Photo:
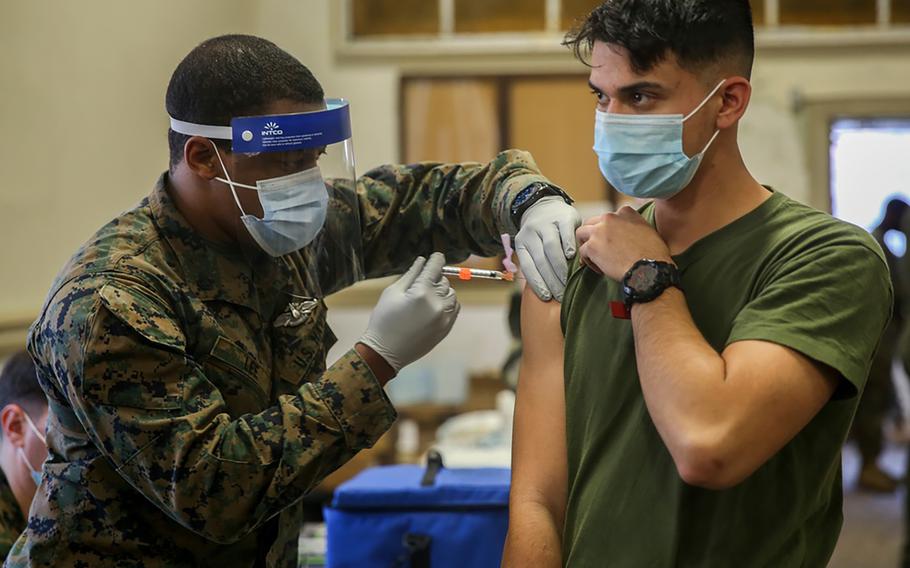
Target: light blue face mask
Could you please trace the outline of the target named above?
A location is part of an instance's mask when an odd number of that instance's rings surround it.
[[[620,192],[631,197],[642,198],[668,199],[678,194],[692,181],[706,153],[720,132],[716,131],[702,152],[690,158],[683,151],[683,124],[702,109],[725,83],[724,78],[689,115],[646,115],[618,114],[596,111],[594,152],[598,155],[601,172],[610,184]]]
[[[36,487],[41,485],[42,475],[40,471],[34,469],[28,460],[22,448],[17,448],[19,457],[24,463],[28,469],[31,477]]]
[[[27,457],[22,447],[17,447],[17,453],[29,471],[31,477],[36,486],[40,486],[42,478],[42,474],[39,467],[39,470],[34,469]],[[46,438],[38,429],[27,413],[23,413],[26,420],[33,433],[41,440],[45,447],[47,447]]]
[[[274,257],[282,256],[300,249],[312,242],[323,228],[327,216],[328,193],[319,168],[315,167],[286,176],[257,181],[256,187],[232,181],[216,148],[216,152],[226,177],[215,179],[229,185],[236,203],[242,214],[241,220],[252,237],[265,252]],[[237,196],[235,186],[256,190],[263,209],[262,219],[245,213]]]

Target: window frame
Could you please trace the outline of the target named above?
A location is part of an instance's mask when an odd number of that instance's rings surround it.
[[[433,36],[394,36],[355,38],[353,34],[353,0],[339,0],[331,3],[331,14],[335,54],[343,61],[387,61],[414,67],[423,67],[442,60],[450,60],[472,65],[480,60],[488,61],[492,58],[538,64],[552,71],[555,65],[570,60],[567,49],[561,45],[565,32],[561,27],[561,0],[546,0],[546,30],[539,32],[518,32],[463,34],[454,32],[454,14],[455,0],[434,0],[440,3],[440,34]],[[910,24],[891,22],[891,0],[876,0],[877,20],[876,24],[839,27],[780,25],[780,0],[764,0],[764,24],[756,29],[756,47],[760,50],[776,49],[877,46],[910,44]]]
[[[793,110],[803,115],[801,136],[804,143],[808,168],[810,193],[807,203],[811,206],[830,213],[832,209],[830,136],[832,127],[837,120],[844,119],[905,119],[910,117],[910,101],[898,94],[870,98],[847,95],[839,96],[822,96],[803,95],[795,97]]]

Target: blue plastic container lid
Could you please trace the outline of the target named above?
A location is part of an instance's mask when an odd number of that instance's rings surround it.
[[[397,465],[369,468],[341,485],[335,491],[331,507],[338,509],[362,509],[479,507],[507,506],[510,487],[510,470],[506,468],[456,469],[442,468],[437,475],[433,486],[420,487],[425,468],[415,465]]]

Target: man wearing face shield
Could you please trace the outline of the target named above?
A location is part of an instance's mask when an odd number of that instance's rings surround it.
[[[0,372],[0,427],[2,434],[0,441],[0,558],[5,558],[13,544],[25,528],[31,502],[41,482],[41,470],[47,451],[44,430],[48,410],[46,398],[38,383],[35,367],[29,354],[22,350],[9,358]]]
[[[326,99],[318,82],[300,62],[264,39],[226,35],[198,45],[176,68],[167,91],[171,165],[147,199],[100,230],[65,266],[30,334],[29,347],[50,400],[46,487],[34,504],[28,530],[17,542],[8,562],[12,566],[296,566],[301,497],[328,474],[382,436],[397,416],[382,388],[400,369],[427,353],[448,334],[460,307],[441,269],[446,257],[454,263],[473,254],[497,255],[501,233],[517,233],[527,272],[534,274],[542,297],[561,297],[567,254],[574,254],[573,232],[579,220],[563,192],[545,181],[527,153],[506,151],[487,164],[421,164],[379,167],[355,180],[348,105],[345,101]],[[336,340],[326,322],[325,296],[363,279],[405,273],[383,293],[359,342],[327,369],[324,355]]]

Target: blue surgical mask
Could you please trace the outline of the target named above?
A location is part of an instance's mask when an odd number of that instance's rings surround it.
[[[20,458],[24,463],[29,471],[30,476],[33,480],[36,486],[40,486],[42,477],[41,472],[34,469],[32,465],[29,462],[22,448],[17,446],[17,451]]]
[[[328,193],[319,168],[315,167],[286,176],[257,181],[255,187],[232,181],[216,148],[216,152],[226,177],[215,179],[229,185],[237,205],[242,215],[241,219],[251,236],[264,251],[275,258],[299,250],[312,242],[323,228],[327,214],[328,204]],[[263,209],[262,219],[245,213],[237,196],[235,186],[256,190]]]
[[[29,461],[22,447],[17,447],[17,453],[28,469],[31,477],[37,488],[41,483],[42,475],[40,470],[35,470]],[[28,414],[24,412],[24,416],[30,428],[36,436],[46,447],[47,445],[45,436],[40,432]]]
[[[725,83],[726,79],[719,83],[689,115],[640,115],[607,113],[596,110],[594,150],[598,156],[601,172],[610,184],[620,192],[631,197],[642,198],[668,199],[678,194],[691,183],[706,153],[718,135],[717,130],[704,149],[690,159],[683,150],[683,124],[701,110]]]

